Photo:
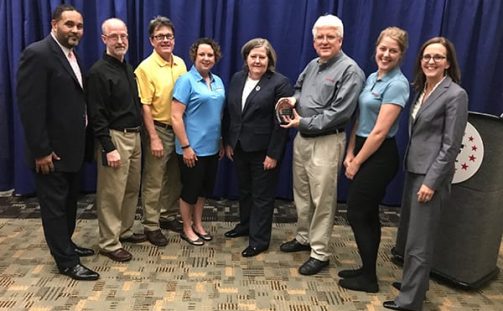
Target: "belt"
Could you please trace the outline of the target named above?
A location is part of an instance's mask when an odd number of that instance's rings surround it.
[[[157,126],[167,129],[172,129],[172,126],[169,124],[164,123],[156,120],[153,120],[154,125]]]
[[[137,127],[128,128],[118,129],[112,129],[118,131],[125,133],[139,133],[141,130],[141,126],[137,126]]]
[[[338,128],[340,129],[335,129],[329,130],[325,132],[313,134],[311,134],[299,132],[300,135],[305,138],[311,138],[324,136],[334,134],[344,133],[345,129],[343,128]]]

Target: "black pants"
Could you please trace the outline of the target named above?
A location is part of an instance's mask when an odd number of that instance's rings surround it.
[[[35,173],[35,179],[38,197],[41,210],[41,217],[46,241],[50,251],[56,262],[58,268],[62,269],[67,267],[71,267],[79,263],[79,258],[74,250],[75,245],[71,239],[75,229],[77,204],[80,182],[79,173],[54,172],[50,174],[44,175]]]
[[[348,199],[348,220],[353,231],[358,248],[362,263],[363,275],[372,278],[376,278],[376,265],[377,255],[381,237],[381,226],[379,216],[379,204],[385,195],[386,187],[393,178],[398,170],[399,160],[398,152],[394,138],[389,138],[384,140],[382,144],[376,152],[363,163],[350,185]],[[356,136],[355,155],[359,152],[366,138]]]
[[[234,157],[239,183],[239,204],[240,218],[239,231],[249,232],[249,245],[253,247],[268,247],[270,243],[274,205],[279,168],[279,160],[276,167],[271,170],[264,170],[263,163],[266,156],[266,151],[246,152],[241,149],[238,144],[235,149]]]

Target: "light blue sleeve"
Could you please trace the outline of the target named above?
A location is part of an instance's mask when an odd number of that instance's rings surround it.
[[[186,73],[177,79],[174,89],[173,94],[173,98],[185,105],[189,104],[190,97],[192,90],[192,86],[190,80],[189,73]]]
[[[399,80],[395,80],[397,81],[392,81],[386,89],[383,95],[382,102],[383,104],[390,103],[398,105],[404,108],[408,100],[410,90],[409,85],[407,81]]]

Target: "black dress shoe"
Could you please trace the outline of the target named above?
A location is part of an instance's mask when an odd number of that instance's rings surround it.
[[[342,278],[350,278],[358,276],[362,274],[362,268],[357,268],[359,269],[352,269],[342,270],[338,272],[338,276]]]
[[[280,250],[283,252],[291,252],[306,251],[310,251],[311,249],[310,245],[309,244],[305,245],[300,243],[295,239],[292,240],[287,242],[286,242],[280,245]]]
[[[304,264],[299,267],[298,272],[303,275],[313,275],[319,273],[323,268],[328,266],[329,264],[329,260],[325,261],[323,261],[310,257]]]
[[[412,310],[400,307],[393,301],[389,300],[391,301],[384,301],[383,303],[383,307],[394,310],[408,311],[412,311]]]
[[[236,230],[238,229],[234,228],[224,233],[224,236],[228,238],[234,238],[244,236],[248,236],[248,232],[244,231]]]
[[[76,245],[75,244],[74,249],[75,253],[80,257],[93,256],[95,253],[93,249],[86,248],[80,247]]]
[[[257,255],[267,250],[269,248],[267,247],[256,247],[248,246],[247,248],[242,251],[241,255],[244,257],[252,257]]]
[[[377,279],[373,280],[374,279],[369,279],[366,277],[362,275],[358,276],[352,278],[340,279],[338,283],[340,287],[342,287],[350,290],[359,291],[370,293],[375,293],[379,291],[379,287],[377,281]]]
[[[99,278],[99,274],[80,264],[78,264],[72,267],[62,268],[60,269],[60,273],[70,277],[73,279],[77,280],[92,281],[96,280]]]
[[[160,220],[160,228],[168,230],[175,232],[180,233],[183,231],[183,224],[177,219],[173,219],[175,220]]]
[[[165,237],[160,229],[157,230],[151,231],[149,231],[145,230],[144,232],[147,240],[152,244],[159,247],[163,247],[167,245],[168,241],[166,237]]]
[[[401,289],[401,282],[399,282],[395,281],[397,282],[392,282],[392,286],[396,289],[400,291]]]

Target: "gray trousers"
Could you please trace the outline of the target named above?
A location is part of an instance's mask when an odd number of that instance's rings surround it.
[[[409,215],[406,241],[405,252],[401,290],[394,302],[400,307],[412,310],[421,310],[429,285],[429,275],[431,270],[434,246],[442,209],[450,193],[450,183],[451,179],[448,178],[436,191],[433,196],[431,201],[424,203],[417,202],[417,193],[423,182],[425,176],[407,172],[401,209],[405,211],[404,215]]]

